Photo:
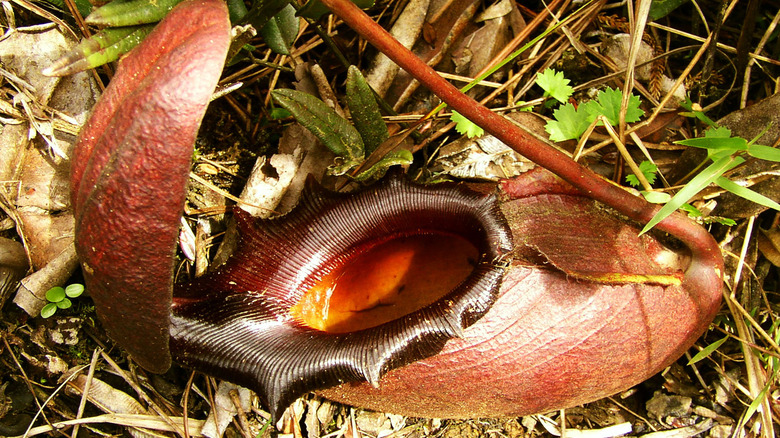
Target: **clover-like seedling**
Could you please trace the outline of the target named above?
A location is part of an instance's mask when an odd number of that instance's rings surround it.
[[[45,295],[48,302],[41,310],[41,317],[48,318],[54,315],[58,309],[66,309],[72,306],[71,298],[75,298],[81,295],[84,291],[84,285],[80,284],[71,284],[64,288],[59,286],[48,289]]]

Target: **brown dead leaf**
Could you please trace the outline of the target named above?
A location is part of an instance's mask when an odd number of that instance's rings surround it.
[[[23,277],[28,268],[27,257],[23,247],[20,243],[13,240],[0,237],[0,308],[5,303],[11,291],[16,289],[17,282]]]
[[[8,84],[15,93],[10,106],[18,110],[12,121],[4,121],[0,135],[0,188],[2,195],[11,205],[19,234],[23,239],[34,269],[39,270],[67,251],[73,241],[74,225],[70,207],[68,176],[70,164],[68,160],[78,126],[83,123],[96,98],[96,89],[90,77],[85,73],[63,78],[45,77],[40,72],[40,67],[48,65],[71,48],[73,44],[56,27],[43,32],[35,32],[18,29],[0,42],[0,61],[7,72],[18,78]],[[28,282],[32,296],[20,305],[32,314],[37,314],[44,302],[42,298],[52,281],[46,280]],[[70,275],[76,264],[66,263],[57,266],[68,271],[50,271],[60,281]]]
[[[774,266],[780,267],[780,228],[774,228],[769,230],[765,230],[761,229],[757,237],[758,241],[758,248],[762,255],[768,259]]]

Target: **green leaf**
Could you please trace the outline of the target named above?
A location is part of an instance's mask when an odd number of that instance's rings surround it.
[[[745,411],[740,419],[740,423],[743,428],[745,423],[757,412],[763,401],[767,396],[768,390],[774,386],[774,377],[778,370],[773,370],[771,377],[767,379],[767,383],[768,382],[751,403]]]
[[[49,303],[45,305],[42,307],[40,314],[42,318],[48,318],[52,316],[56,313],[57,307],[58,306],[54,303]]]
[[[585,112],[570,103],[566,103],[554,111],[553,116],[555,120],[550,121],[545,125],[545,129],[550,135],[550,140],[557,142],[573,139],[577,139],[583,134],[590,124]]]
[[[705,131],[704,137],[709,138],[730,138],[732,134],[731,130],[727,127],[723,127],[713,126]]]
[[[683,4],[690,0],[653,0],[650,9],[648,16],[648,21],[652,22],[657,20],[666,16]]]
[[[646,160],[641,162],[638,167],[646,179],[650,184],[654,183],[656,178],[657,166],[651,162]],[[626,175],[627,182],[634,187],[639,187],[641,184],[637,176],[633,174]]]
[[[289,89],[281,89],[273,91],[272,96],[277,103],[292,113],[298,122],[309,130],[335,154],[344,159],[346,165],[362,160],[364,154],[364,146],[359,133],[347,120],[339,116],[335,111],[320,100],[309,94]]]
[[[310,0],[298,11],[298,15],[306,18],[310,18],[314,20],[318,20],[323,15],[330,12],[330,10],[318,0]],[[364,9],[369,8],[374,6],[374,0],[352,0],[359,8]]]
[[[747,140],[740,137],[731,137],[731,132],[728,128],[722,127],[712,128],[705,131],[705,137],[700,137],[677,141],[676,143],[688,146],[706,149],[710,151],[710,156],[713,153],[727,153],[729,154],[747,149]]]
[[[694,109],[694,105],[690,98],[686,97],[685,101],[680,103],[680,106],[687,110],[689,112],[680,112],[680,115],[687,117],[697,118],[709,126],[713,127],[717,126],[715,122],[705,115],[702,111],[698,109]],[[700,108],[698,104],[696,108]]]
[[[453,111],[450,117],[452,122],[456,123],[456,131],[461,134],[465,135],[469,138],[472,138],[481,136],[484,134],[484,130],[480,127],[469,120],[456,111]]]
[[[67,286],[64,290],[66,296],[70,298],[74,298],[78,297],[83,294],[85,288],[83,284],[74,283]]]
[[[595,101],[590,101],[583,104],[584,109],[588,115],[590,123],[600,115],[602,115],[614,126],[619,125],[619,117],[623,94],[621,90],[615,89],[610,87],[599,92]],[[625,122],[630,123],[638,121],[644,115],[644,111],[639,108],[641,102],[638,96],[632,94],[629,98],[629,103],[626,111]]]
[[[668,202],[672,198],[668,193],[656,191],[642,191],[640,192],[647,201],[651,203],[660,204]]]
[[[744,187],[724,177],[721,177],[715,180],[715,183],[722,188],[736,195],[763,206],[780,211],[780,204],[746,187]]]
[[[291,112],[284,108],[281,108],[275,107],[270,110],[269,114],[272,120],[278,120],[286,118],[292,116]]]
[[[356,176],[354,179],[362,182],[374,178],[381,178],[391,166],[400,165],[410,165],[413,161],[413,156],[411,152],[407,150],[402,150],[394,152],[390,152],[378,162],[370,168]]]
[[[88,16],[92,9],[92,4],[87,0],[75,0],[75,4],[77,9],[82,17]],[[63,10],[68,10],[67,6],[63,0],[45,0],[49,3],[54,5]]]
[[[277,14],[288,5],[290,4],[290,0],[258,0],[253,2],[251,8],[241,20],[241,24],[251,24],[256,29],[261,29]]]
[[[232,24],[236,24],[241,20],[247,15],[248,11],[245,4],[243,0],[225,0],[228,7],[229,14],[229,18]]]
[[[687,203],[682,204],[679,209],[687,213],[690,218],[701,218],[703,215],[700,210],[691,205]]]
[[[723,173],[744,162],[744,158],[738,157],[726,156],[719,159],[703,170],[697,175],[665,204],[642,230],[639,234],[644,234],[657,224],[670,215],[706,187],[720,177]]]
[[[346,89],[346,101],[350,111],[352,118],[354,124],[360,134],[365,146],[365,154],[369,155],[383,142],[389,137],[387,126],[382,118],[380,111],[373,92],[363,76],[357,67],[351,65],[348,70]]]
[[[780,149],[775,148],[767,146],[759,145],[749,145],[747,151],[750,156],[760,159],[770,161],[780,162]]]
[[[717,223],[728,226],[734,226],[738,223],[734,220],[729,218],[720,217],[716,216],[710,216],[705,220],[705,224],[707,222],[712,222]]]
[[[723,338],[716,341],[704,348],[695,355],[688,361],[687,365],[691,365],[696,363],[704,359],[709,356],[714,352],[724,343],[728,340],[728,336]]]
[[[50,66],[43,70],[43,74],[50,76],[65,76],[113,62],[139,44],[149,33],[154,28],[153,24],[136,26],[129,26],[105,29],[82,41],[66,54]]]
[[[92,13],[84,19],[88,24],[117,27],[126,26],[132,26],[158,22],[176,5],[183,0],[115,0],[91,12]]]
[[[45,296],[48,301],[54,303],[64,300],[66,296],[64,288],[58,286],[50,289],[46,292]]]
[[[299,19],[296,15],[295,8],[288,3],[284,8],[270,19],[261,29],[260,33],[267,44],[274,52],[285,55],[289,55],[293,43],[298,35],[299,27]]]
[[[62,298],[64,299],[55,303],[58,309],[66,309],[71,307],[72,306],[72,302],[67,298]]]
[[[537,73],[536,84],[546,91],[545,93],[563,104],[572,96],[574,90],[570,85],[569,87],[570,80],[565,78],[563,72],[558,72],[548,67],[546,70],[540,73]]]

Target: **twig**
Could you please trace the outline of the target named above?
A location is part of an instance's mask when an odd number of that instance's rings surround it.
[[[11,438],[24,438],[48,433],[53,431],[57,431],[68,426],[80,424],[97,424],[102,423],[172,432],[176,431],[169,423],[157,417],[147,415],[125,414],[105,414],[92,417],[56,422],[51,425],[35,427],[30,429],[27,434],[20,437],[8,437]],[[190,430],[195,430],[199,431],[202,428],[203,420],[189,419],[188,422]],[[169,419],[178,422],[182,422],[182,417],[173,417]]]
[[[88,397],[92,380],[94,375],[95,368],[99,354],[103,349],[97,348],[93,352],[86,381],[83,390],[77,413],[76,418],[82,418]],[[78,435],[80,424],[76,424],[73,429],[71,435],[72,438],[76,438]]]

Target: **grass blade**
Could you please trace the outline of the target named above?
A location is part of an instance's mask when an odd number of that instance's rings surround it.
[[[700,351],[688,361],[687,365],[691,365],[696,363],[704,359],[709,356],[715,351],[728,339],[728,335],[716,341],[704,348]]]
[[[722,188],[736,195],[763,206],[780,211],[780,204],[746,187],[744,187],[724,177],[721,177],[715,180],[715,183]]]
[[[644,234],[664,219],[670,215],[706,187],[712,183],[725,172],[745,161],[740,157],[725,156],[719,159],[703,170],[688,183],[663,206],[641,231],[640,234]]]

